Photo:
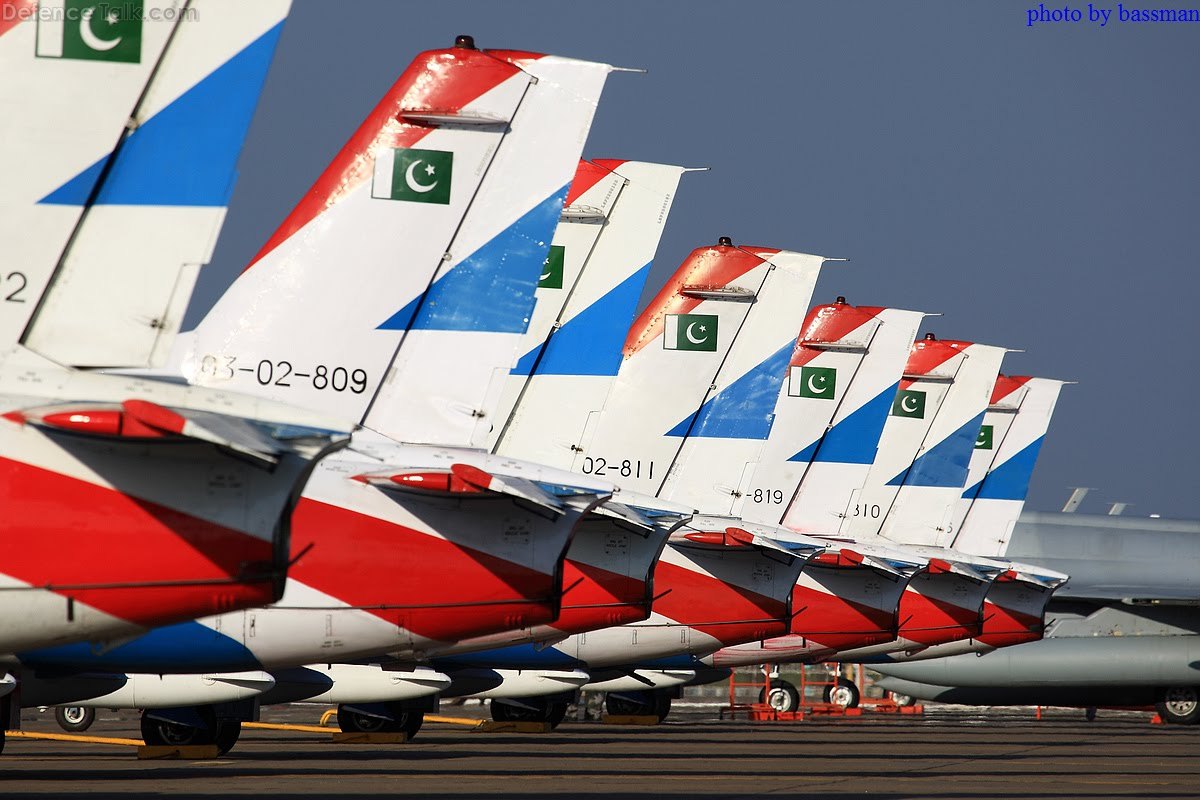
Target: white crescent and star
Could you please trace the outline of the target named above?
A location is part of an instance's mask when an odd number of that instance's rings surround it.
[[[709,338],[707,334],[701,338],[696,338],[693,334],[693,330],[697,325],[701,325],[702,332],[706,329],[698,322],[693,322],[686,327],[685,334],[688,340],[693,344],[698,345],[704,343]]]
[[[820,380],[822,384],[821,388],[817,388],[814,382],[819,377],[816,375],[810,375],[807,382],[807,387],[810,392],[814,394],[824,394],[828,389],[828,387],[824,385],[826,381],[825,377],[821,375]]]
[[[96,35],[91,23],[96,10],[95,6],[83,10],[80,15],[79,34],[84,44],[92,50],[101,52],[110,50],[120,44],[123,37],[119,36],[113,39],[103,39]],[[109,23],[117,21],[110,16]]]
[[[917,401],[915,397],[911,395],[908,395],[901,399],[901,408],[907,413],[913,413],[917,411],[918,407]],[[910,400],[914,403],[910,408],[909,404]]]
[[[430,184],[422,184],[417,181],[414,173],[417,166],[423,162],[423,159],[417,159],[410,164],[405,173],[406,184],[411,191],[418,193],[425,193],[435,189],[439,181],[437,180]],[[426,174],[432,175],[434,171],[433,165],[427,165]]]

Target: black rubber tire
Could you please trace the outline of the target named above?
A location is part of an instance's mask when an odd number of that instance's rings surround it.
[[[216,735],[213,742],[217,747],[219,755],[225,755],[233,748],[239,739],[242,728],[241,720],[221,719],[217,721]]]
[[[618,694],[608,693],[605,698],[605,710],[609,715],[620,716],[646,716],[654,714],[653,702],[649,692],[640,691]]]
[[[6,734],[4,729],[2,725],[0,725],[0,754],[2,754],[5,746]]]
[[[566,716],[569,704],[565,702],[556,702],[549,705],[546,721],[549,723],[552,730],[556,729]]]
[[[662,691],[656,691],[654,694],[654,713],[660,723],[664,721],[669,714],[672,706],[672,697],[668,692]]]
[[[760,691],[759,702],[768,704],[774,711],[786,713],[797,711],[800,705],[800,693],[793,684],[788,681],[780,679],[770,680],[770,686]]]
[[[913,696],[901,693],[891,692],[890,697],[895,704],[902,707],[910,707],[916,705],[916,700]]]
[[[855,708],[859,706],[860,696],[858,688],[853,682],[843,677],[838,677],[836,684],[827,686],[824,694],[825,702],[834,704],[846,708]]]
[[[88,730],[95,721],[96,714],[94,709],[80,706],[60,706],[55,708],[55,719],[60,728],[68,732],[78,733]]]
[[[399,729],[406,735],[406,739],[410,741],[414,738],[420,730],[422,726],[424,718],[424,712],[420,711],[406,711],[399,722]]]
[[[1156,708],[1163,721],[1172,724],[1193,725],[1200,721],[1200,691],[1195,687],[1166,687],[1157,691]]]
[[[396,725],[394,721],[353,711],[340,704],[337,710],[337,719],[340,731],[350,733],[364,733],[393,732]]]
[[[491,700],[490,708],[493,720],[500,722],[550,722],[554,724],[551,720],[555,705],[539,698],[528,698],[523,701],[524,705],[518,705],[498,699]],[[565,715],[565,705],[562,711]],[[531,709],[525,706],[533,706]]]
[[[207,720],[209,727],[201,728],[151,718],[144,710],[141,720],[141,732],[145,744],[153,746],[178,746],[211,744],[215,742],[216,724],[215,720]]]

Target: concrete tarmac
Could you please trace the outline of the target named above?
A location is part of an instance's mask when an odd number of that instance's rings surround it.
[[[715,708],[681,708],[658,727],[624,727],[570,721],[548,734],[479,733],[445,724],[427,724],[414,741],[403,745],[332,744],[325,733],[246,730],[235,749],[220,759],[196,762],[138,762],[131,747],[10,738],[0,761],[0,798],[80,796],[91,798],[293,797],[550,798],[628,798],[761,797],[826,798],[851,794],[887,798],[1200,798],[1200,727],[1151,725],[1147,714],[1101,711],[1096,721],[1085,722],[1082,711],[1059,711],[1035,721],[1031,710],[981,713],[976,710],[931,708],[924,717],[870,716],[785,723],[718,722]],[[89,735],[139,738],[136,717],[102,712]],[[315,724],[321,709],[294,707],[263,712],[266,721]],[[24,724],[27,731],[61,732],[47,712]]]

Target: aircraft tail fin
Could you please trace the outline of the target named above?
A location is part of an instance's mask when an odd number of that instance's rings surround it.
[[[887,414],[924,313],[912,311],[845,304],[840,297],[838,302],[813,308],[784,368],[786,376],[774,406],[774,423],[740,510],[744,519],[770,524],[785,523],[794,530],[830,533],[839,529],[849,487],[860,486],[874,458]]]
[[[808,302],[824,257],[752,246],[735,246],[725,237],[716,246],[695,249],[633,324],[625,340],[622,363],[601,410],[576,417],[585,425],[574,446],[574,470],[599,476],[607,475],[628,490],[657,495],[686,438],[703,422],[703,411],[723,366],[744,334],[755,342],[745,344],[751,353],[778,348],[780,339],[788,341],[791,309],[783,302],[785,298]],[[752,359],[738,357],[743,372]],[[762,323],[748,321],[763,316]]]
[[[854,349],[853,360],[861,359],[879,323],[873,316],[883,309],[854,309],[840,298],[838,303],[811,309],[798,335],[796,310],[811,304],[816,272],[773,281],[760,293],[710,391],[693,420],[663,486],[660,496],[711,513],[741,516],[744,505],[755,502],[755,487],[752,482],[761,453],[772,436],[781,389],[786,380],[800,390],[799,378],[792,384],[792,373],[803,368],[791,366],[808,351]],[[826,372],[828,383],[816,385],[816,397],[832,397],[836,384]],[[834,408],[826,402],[814,410],[819,411]]]
[[[396,439],[456,444],[472,441],[481,420],[480,369],[487,385],[501,340],[508,351],[526,323],[533,290],[609,66],[523,52],[481,50],[465,35],[451,48],[424,52],[414,59],[202,323],[183,365],[188,380],[280,400],[371,425]],[[440,383],[427,393],[434,366]]]
[[[150,366],[163,363],[181,322],[200,268],[210,260],[236,177],[235,169],[290,3],[286,0],[249,4],[220,0],[171,9],[154,0],[146,0],[144,13],[121,17],[131,5],[113,4],[103,23],[94,19],[73,34],[69,14],[57,21],[40,10],[47,21],[18,26],[0,39],[0,61],[10,62],[9,46],[36,35],[38,58],[19,59],[16,78],[7,71],[0,107],[15,94],[23,103],[22,117],[33,122],[7,132],[6,150],[22,154],[15,181],[6,180],[0,203],[16,206],[0,214],[0,240],[12,255],[0,258],[29,284],[5,326],[21,322],[20,343],[57,363],[81,367]]]
[[[1014,527],[1023,507],[1033,470],[1064,382],[1039,378],[999,376],[971,459],[966,491],[962,493],[955,510],[954,536],[949,545],[963,552],[986,556],[1003,556]]]
[[[935,360],[942,358],[937,351],[944,348],[949,358],[908,385],[903,380],[883,435],[880,453],[869,475],[859,503],[883,509],[878,519],[869,514],[849,515],[847,528],[854,537],[882,536],[898,543],[943,546],[949,542],[950,515],[966,481],[968,463],[1006,349],[968,342],[927,339],[925,351]],[[938,378],[937,371],[958,361],[953,377]]]
[[[505,382],[501,402],[488,443],[490,449],[545,463],[570,464],[569,452],[564,460],[561,442],[576,434],[583,427],[568,420],[562,409],[605,387],[621,362],[621,347],[640,298],[684,168],[643,162],[600,160],[580,162],[537,289],[537,300],[531,321],[517,352],[521,354]],[[546,429],[566,424],[571,433]]]

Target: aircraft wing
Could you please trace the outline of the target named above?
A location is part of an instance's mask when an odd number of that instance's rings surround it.
[[[1090,584],[1080,583],[1076,585],[1069,581],[1055,592],[1056,599],[1077,600],[1090,600],[1104,602],[1114,602],[1129,605],[1200,605],[1200,587],[1194,584],[1180,583],[1162,583],[1134,585],[1130,584]]]

